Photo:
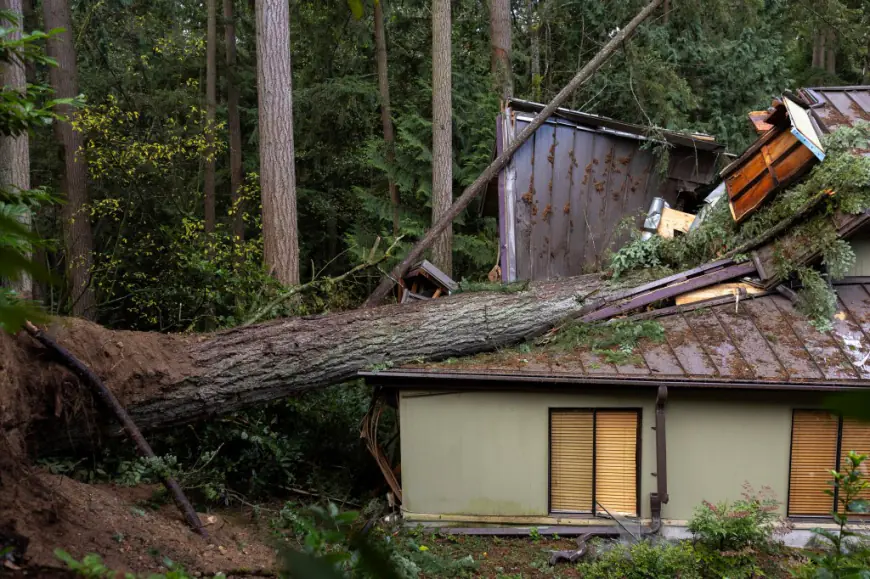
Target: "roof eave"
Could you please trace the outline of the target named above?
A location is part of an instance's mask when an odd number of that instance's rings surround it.
[[[740,390],[836,392],[860,390],[870,390],[870,383],[862,381],[824,382],[797,382],[789,381],[728,379],[724,378],[702,380],[667,377],[578,376],[537,374],[458,372],[439,372],[428,370],[400,369],[379,371],[363,371],[358,373],[367,383],[378,386],[405,389],[435,389],[442,388],[455,389],[459,382],[464,382],[467,389],[513,389],[531,383],[548,385],[642,387],[656,388],[663,385],[670,388],[687,389],[717,389]]]

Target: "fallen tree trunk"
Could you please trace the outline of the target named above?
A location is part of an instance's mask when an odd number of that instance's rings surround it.
[[[51,331],[59,342],[89,366],[111,389],[143,431],[182,424],[260,404],[308,390],[353,379],[359,370],[383,365],[467,355],[514,344],[530,336],[539,335],[565,319],[584,311],[580,298],[595,292],[595,298],[616,293],[604,287],[596,274],[558,281],[533,284],[519,292],[504,291],[465,293],[437,300],[311,317],[287,319],[205,335],[187,336],[109,330],[81,320],[71,320]],[[44,426],[58,420],[52,416],[29,430],[38,435],[42,452],[80,440],[82,434],[70,428],[70,422],[81,423],[82,419],[68,420],[63,432],[47,435]],[[22,375],[32,376],[34,368],[22,369]],[[53,400],[50,387],[45,394]],[[70,376],[54,381],[60,384]]]

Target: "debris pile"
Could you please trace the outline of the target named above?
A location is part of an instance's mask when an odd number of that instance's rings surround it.
[[[851,245],[845,240],[870,222],[870,131],[870,92],[862,87],[832,89],[804,89],[776,100],[766,114],[750,112],[750,119],[761,134],[754,144],[719,173],[720,181],[714,184],[695,215],[671,210],[661,199],[654,200],[640,235],[613,255],[611,269],[615,279],[645,268],[663,268],[671,272],[690,270],[682,275],[680,292],[671,292],[663,298],[676,298],[677,305],[727,296],[748,297],[775,290],[791,298],[819,329],[827,329],[836,310],[836,297],[829,283],[848,274],[857,259]],[[717,262],[730,273],[719,273],[717,282],[687,281],[693,268]],[[843,98],[851,104],[845,114],[837,105]]]

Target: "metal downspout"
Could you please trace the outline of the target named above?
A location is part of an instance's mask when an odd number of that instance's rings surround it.
[[[652,524],[648,534],[657,534],[662,527],[661,515],[662,505],[669,502],[667,483],[667,461],[666,438],[666,406],[668,391],[667,386],[661,385],[658,389],[656,401],[655,433],[656,439],[656,469],[657,491],[650,494],[650,503]]]

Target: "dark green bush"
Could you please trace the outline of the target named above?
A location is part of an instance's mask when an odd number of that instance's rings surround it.
[[[632,545],[617,544],[601,552],[593,561],[581,563],[577,568],[581,576],[587,579],[652,579],[665,578],[698,579],[702,577],[696,556],[691,546],[686,543],[671,543],[663,542],[656,545],[645,540]]]

